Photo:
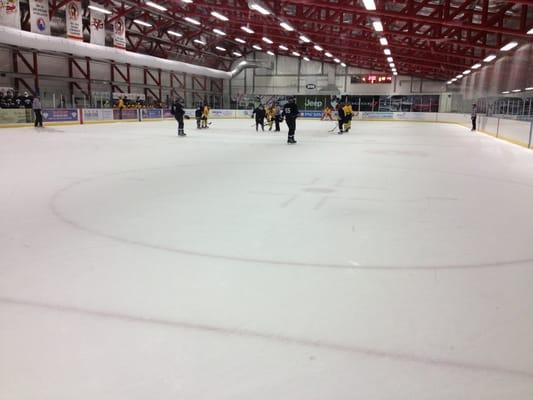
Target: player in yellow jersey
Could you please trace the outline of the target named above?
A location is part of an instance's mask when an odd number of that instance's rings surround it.
[[[202,128],[208,128],[208,117],[210,110],[210,109],[207,103],[204,103],[203,109],[202,112]]]
[[[271,131],[273,126],[274,121],[276,116],[276,110],[274,105],[271,105],[271,106],[267,108],[267,114],[266,112],[267,122],[269,127],[269,131]]]
[[[351,103],[347,102],[346,102],[344,106],[342,108],[344,112],[344,125],[343,129],[344,133],[349,131],[351,127],[351,123],[353,115],[353,112]]]

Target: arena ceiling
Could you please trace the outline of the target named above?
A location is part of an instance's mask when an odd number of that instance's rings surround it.
[[[112,12],[107,22],[126,16],[128,50],[229,70],[233,61],[241,55],[245,56],[259,48],[265,53],[294,56],[305,62],[309,59],[371,69],[391,73],[394,67],[398,73],[442,80],[448,80],[478,64],[491,55],[500,56],[505,45],[515,42],[519,44],[533,40],[533,1],[467,0],[287,0],[152,0],[97,0],[101,7]],[[61,2],[52,0],[52,9],[62,6]]]

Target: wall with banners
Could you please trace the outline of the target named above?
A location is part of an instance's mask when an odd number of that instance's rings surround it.
[[[78,40],[83,40],[83,33],[82,16],[83,12],[81,6],[81,2],[78,0],[73,0],[66,4],[66,21],[67,37],[71,39]]]
[[[49,7],[48,0],[29,0],[30,14],[30,20],[31,32],[43,34],[50,35]]]
[[[90,43],[101,45],[105,45],[105,25],[106,17],[103,13],[90,9],[90,23],[89,27],[90,31]]]
[[[0,0],[0,25],[8,26],[14,28],[21,29],[20,20],[20,5],[19,0]]]
[[[126,48],[126,41],[125,32],[126,28],[125,23],[125,17],[120,17],[113,22],[113,41],[114,47],[124,49]]]

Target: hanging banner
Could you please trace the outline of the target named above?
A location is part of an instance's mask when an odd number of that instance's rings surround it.
[[[43,34],[50,35],[50,31],[49,10],[48,0],[29,0],[31,32]]]
[[[94,44],[105,45],[105,15],[97,11],[91,9],[90,14],[90,42]]]
[[[14,28],[20,29],[21,27],[20,9],[19,0],[0,0],[0,25],[2,25]]]
[[[124,49],[126,49],[125,26],[125,17],[120,17],[113,23],[114,41],[114,47]]]
[[[78,40],[83,40],[83,34],[82,15],[81,2],[78,0],[73,0],[67,4],[66,9],[66,17],[67,37],[71,39]]]

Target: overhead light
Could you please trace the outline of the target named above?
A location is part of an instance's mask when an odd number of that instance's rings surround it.
[[[486,57],[486,59],[485,57],[483,61],[488,63],[489,62],[493,61],[496,57],[496,55],[490,55]]]
[[[214,31],[213,32],[217,34],[218,35],[222,36],[226,36],[226,33],[216,28],[212,30]]]
[[[453,82],[457,81],[457,78],[454,78],[450,80]]]
[[[391,55],[391,50],[389,49],[384,49],[384,54],[387,55]]]
[[[220,46],[216,46],[215,48],[220,51],[226,51],[226,48]]]
[[[180,37],[184,36],[182,34],[171,30],[168,30],[167,33],[174,36]]]
[[[502,51],[508,51],[514,48],[518,45],[518,42],[512,41],[507,44],[500,49]]]
[[[374,21],[372,24],[375,31],[379,32],[383,31],[383,26],[381,22],[379,21]]]
[[[297,57],[301,56],[299,55],[301,54],[295,51],[294,50],[291,54]]]
[[[271,50],[267,51],[267,55],[268,54],[272,56],[276,55],[271,51],[269,51]]]
[[[504,94],[508,94],[511,92],[509,91],[504,91],[500,93]]]
[[[463,76],[464,75],[460,74],[456,76],[457,79],[461,79]]]
[[[468,69],[469,70],[465,70],[463,73],[463,75],[467,75],[471,73],[472,71]]]
[[[146,3],[145,4],[150,7],[154,8],[161,11],[168,11],[168,9],[162,6],[151,1],[146,1]]]
[[[193,42],[203,45],[206,45],[206,42],[203,41],[198,39],[194,39]]]
[[[305,56],[302,58],[306,61],[310,61],[310,59],[306,56]]]
[[[242,55],[240,52],[234,51],[233,50],[232,54],[238,57],[241,57]]]
[[[201,25],[201,23],[199,21],[189,17],[184,17],[184,21],[185,20],[195,25]]]
[[[342,61],[341,66],[345,68],[347,65],[343,62]]]
[[[244,60],[242,61],[237,65],[242,66],[247,64],[247,62],[248,61]]]
[[[398,70],[395,68],[391,68],[391,71],[395,72]]]
[[[193,3],[193,0],[181,0],[182,2],[187,3]]]
[[[376,10],[376,6],[374,0],[363,0],[364,7],[368,10]]]
[[[453,83],[452,81],[448,81],[447,84],[449,85]]]
[[[479,69],[482,65],[479,63],[477,63],[470,68],[472,69]]]
[[[391,68],[395,68],[395,64],[393,63],[389,63],[389,65]]]
[[[394,57],[387,57],[387,62],[392,63],[394,61],[393,58]]]
[[[88,8],[94,11],[100,12],[101,13],[108,14],[108,15],[112,14],[112,12],[107,10],[93,5],[89,5]]]
[[[252,3],[249,7],[254,10],[262,14],[263,15],[269,15],[270,13],[270,11],[264,7],[256,3]]]
[[[334,62],[336,63],[340,63],[341,62],[340,59],[336,58],[334,58]]]
[[[533,87],[529,87],[525,88],[525,91],[529,91],[533,90]]]
[[[526,33],[529,35],[533,35],[533,28],[532,28]]]
[[[327,52],[326,51],[325,56],[329,58],[333,58],[333,55],[331,53]]]
[[[303,35],[300,35],[299,39],[305,43],[309,43],[312,41],[309,38]]]
[[[323,48],[322,47],[318,45],[314,45],[314,49],[321,52],[322,50],[323,52]]]
[[[283,50],[287,51],[288,49],[289,48],[283,45],[279,45],[278,47]]]
[[[383,37],[379,39],[381,45],[385,46],[388,45],[388,40],[385,38]]]
[[[521,91],[521,89],[516,89],[511,91],[514,93],[522,92]]]
[[[399,74],[397,72],[393,72],[393,75],[396,76]]]
[[[141,20],[135,19],[132,21],[138,24],[146,27],[150,27],[152,26],[151,24]]]
[[[229,18],[215,11],[212,11],[211,14],[213,16],[220,20],[224,21],[228,21],[229,19]]]
[[[247,27],[243,26],[242,25],[241,29],[246,32],[250,34],[253,34],[254,32],[253,30]]]
[[[280,25],[282,28],[288,31],[294,31],[294,28],[292,26],[285,22],[281,22]]]
[[[236,41],[243,44],[247,42],[246,41],[240,38],[235,38]]]
[[[263,49],[261,47],[257,45],[253,45],[252,47],[257,50],[260,51]]]
[[[270,44],[274,43],[273,42],[273,41],[266,37],[263,37],[262,40],[267,43]]]

